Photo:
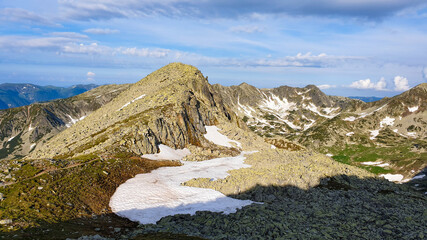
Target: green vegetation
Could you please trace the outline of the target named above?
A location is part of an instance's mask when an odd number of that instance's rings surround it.
[[[427,165],[427,152],[417,151],[413,149],[417,147],[420,148],[426,147],[424,142],[414,140],[413,142],[409,142],[398,146],[373,146],[355,145],[347,145],[343,148],[332,147],[323,149],[323,152],[333,154],[333,159],[339,162],[360,167],[376,174],[385,173],[399,173],[403,174],[408,173],[413,169],[421,169]],[[363,162],[377,162],[390,163],[390,167],[369,166],[361,164]]]
[[[175,166],[180,163],[167,161],[154,161],[143,159],[133,155],[124,153],[101,160],[88,155],[78,160],[49,160],[27,160],[19,170],[12,172],[17,178],[16,183],[6,186],[1,189],[4,199],[0,204],[0,219],[13,219],[13,227],[16,229],[69,220],[74,218],[91,216],[93,214],[103,214],[111,212],[108,205],[111,196],[120,184],[137,174],[147,172],[162,166]],[[9,230],[10,225],[0,225],[0,232]]]

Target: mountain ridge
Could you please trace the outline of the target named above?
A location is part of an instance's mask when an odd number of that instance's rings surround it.
[[[41,86],[33,84],[22,84],[4,83],[0,85],[0,109],[4,109],[23,106],[38,102],[43,102],[62,98],[66,98],[74,96],[80,94],[97,87],[99,85],[91,84],[82,84],[74,85],[70,87],[57,87],[49,85],[50,86]]]

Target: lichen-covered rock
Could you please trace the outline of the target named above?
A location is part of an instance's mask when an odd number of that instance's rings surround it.
[[[96,154],[119,152],[132,152],[136,154],[155,153],[159,151],[158,145],[162,143],[174,148],[183,148],[191,145],[203,147],[211,145],[203,136],[206,125],[214,125],[227,122],[245,128],[245,124],[222,102],[222,98],[213,92],[211,85],[198,69],[192,66],[179,63],[172,63],[152,73],[123,92],[112,101],[77,123],[48,141],[43,148],[37,148],[28,158],[66,158],[95,153]]]

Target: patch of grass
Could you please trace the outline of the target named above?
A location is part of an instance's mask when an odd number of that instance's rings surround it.
[[[323,149],[323,152],[329,152],[334,154],[333,159],[339,162],[360,167],[376,174],[385,173],[409,173],[411,170],[424,168],[427,164],[427,153],[422,151],[418,152],[414,150],[414,147],[424,146],[425,142],[411,142],[403,143],[398,146],[385,146],[381,147],[379,146],[351,145],[347,145],[341,148],[333,147]],[[379,161],[389,163],[391,164],[390,169],[376,166],[367,166],[359,164],[362,162],[374,162]]]

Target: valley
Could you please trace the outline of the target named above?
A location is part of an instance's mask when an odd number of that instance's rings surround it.
[[[314,85],[298,88],[283,86],[271,89],[260,89],[245,83],[235,86],[212,85],[196,67],[180,63],[171,63],[150,74],[135,84],[101,86],[74,97],[0,111],[0,140],[3,147],[0,151],[0,227],[2,239],[32,237],[36,239],[80,239],[96,239],[97,234],[102,239],[177,239],[191,236],[195,239],[257,239],[261,238],[312,239],[362,238],[375,239],[421,239],[427,236],[425,225],[427,221],[427,177],[427,84],[421,84],[397,96],[367,103],[356,99],[327,95]]]

